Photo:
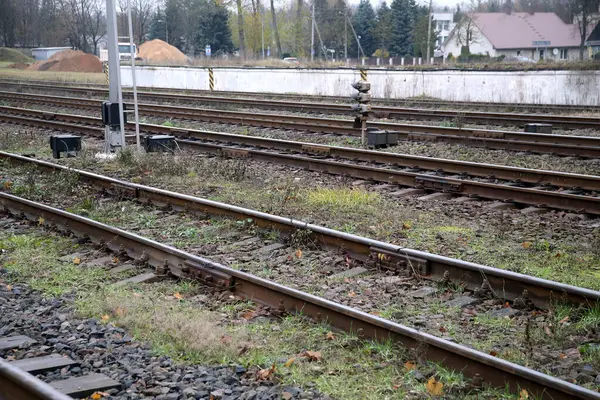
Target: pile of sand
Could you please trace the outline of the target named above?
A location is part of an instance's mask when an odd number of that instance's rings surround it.
[[[139,48],[139,56],[146,62],[150,63],[173,64],[182,64],[187,62],[187,57],[179,50],[175,47],[159,39],[153,39],[155,40],[148,41],[142,44]]]
[[[65,50],[55,54],[47,60],[41,60],[31,65],[26,69],[37,71],[77,72],[88,72],[93,73],[102,72],[102,64],[96,56],[77,50]]]

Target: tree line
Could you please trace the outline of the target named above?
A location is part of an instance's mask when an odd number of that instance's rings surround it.
[[[293,56],[306,58],[311,56],[311,26],[314,12],[315,27],[314,46],[316,58],[337,58],[364,56],[411,56],[422,57],[427,54],[428,19],[429,7],[416,4],[415,0],[387,0],[375,10],[369,0],[363,0],[355,7],[349,7],[345,0],[295,0],[291,2],[279,0],[157,0],[131,0],[135,40],[138,45],[144,41],[157,38],[167,41],[189,55],[202,55],[206,45],[210,45],[213,55],[227,54],[237,50],[242,57],[259,58],[266,52],[275,57]],[[11,47],[70,46],[95,54],[106,35],[105,0],[0,0],[0,45]],[[567,23],[573,22],[576,15],[583,15],[584,20],[598,10],[598,0],[472,0],[451,10],[447,8],[436,11],[454,12],[454,22],[460,22],[466,12],[555,12]],[[126,0],[117,0],[119,35],[127,35]],[[432,23],[429,45],[433,49],[438,33]],[[574,20],[584,28],[582,20]]]

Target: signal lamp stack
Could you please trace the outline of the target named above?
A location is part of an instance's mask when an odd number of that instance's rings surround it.
[[[354,122],[354,128],[361,128],[361,142],[363,147],[367,145],[367,121],[371,112],[371,96],[369,92],[371,88],[371,83],[365,80],[361,80],[350,85],[359,92],[351,97],[359,103],[351,106],[352,110],[356,112],[356,116]]]

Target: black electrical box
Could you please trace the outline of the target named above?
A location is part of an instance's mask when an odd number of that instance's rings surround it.
[[[144,147],[147,152],[161,152],[165,151],[170,152],[174,152],[176,148],[175,136],[165,135],[149,135],[144,137]]]
[[[104,125],[115,126],[120,126],[119,109],[119,103],[114,103],[107,101],[102,102],[102,118]],[[124,120],[124,124],[127,124],[127,113],[125,113],[126,108],[126,104],[124,102],[123,107],[124,115],[123,113]]]
[[[54,159],[60,159],[60,153],[67,153],[67,155],[75,155],[75,153],[81,150],[81,137],[74,135],[54,135],[50,137],[50,146],[52,150]]]
[[[382,130],[375,128],[367,128],[368,143],[367,144],[369,148],[382,148],[390,146],[394,146],[398,144],[398,132],[390,132]]]
[[[525,125],[525,129],[524,131],[528,133],[540,133],[551,134],[552,132],[552,124],[542,123],[531,123]]]

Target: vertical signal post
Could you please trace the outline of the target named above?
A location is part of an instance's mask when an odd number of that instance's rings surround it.
[[[371,88],[371,83],[365,80],[361,80],[352,84],[352,87],[359,92],[351,97],[359,103],[351,106],[352,110],[357,112],[354,123],[354,127],[361,128],[361,143],[364,148],[367,144],[367,121],[371,112],[371,96],[369,92]]]

